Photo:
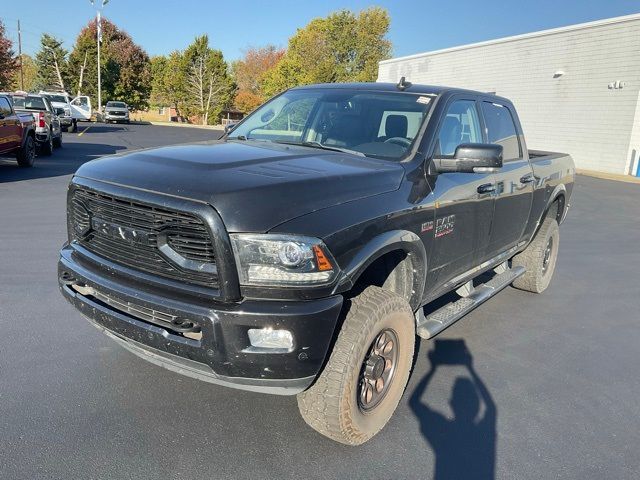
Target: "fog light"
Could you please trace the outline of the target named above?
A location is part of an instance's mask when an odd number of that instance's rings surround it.
[[[288,352],[293,349],[293,337],[291,332],[287,330],[275,330],[271,328],[265,328],[261,329],[248,329],[248,335],[251,346],[255,348],[255,349],[275,351]]]

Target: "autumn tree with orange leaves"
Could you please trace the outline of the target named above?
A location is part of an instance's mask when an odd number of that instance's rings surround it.
[[[268,99],[262,89],[262,83],[266,73],[276,65],[281,59],[285,52],[273,45],[269,45],[259,48],[250,48],[245,53],[244,58],[235,62],[232,67],[237,87],[237,91],[234,104],[236,108],[244,113],[248,113]]]

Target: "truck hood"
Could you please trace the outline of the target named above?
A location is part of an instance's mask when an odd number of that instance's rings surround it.
[[[232,232],[264,232],[284,222],[305,214],[331,206],[399,189],[405,169],[396,163],[339,152],[253,141],[219,141],[142,150],[103,158],[86,163],[77,171],[76,176],[205,202],[213,206],[221,216],[228,230]]]

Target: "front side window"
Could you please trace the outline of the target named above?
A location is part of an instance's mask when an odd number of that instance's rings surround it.
[[[436,155],[449,156],[454,155],[456,149],[460,144],[469,143],[482,143],[482,136],[479,119],[476,107],[475,101],[469,100],[456,100],[448,108],[441,126],[438,137],[438,147]]]
[[[503,160],[507,161],[521,158],[521,152],[520,145],[514,121],[509,109],[496,103],[482,102],[482,109],[487,131],[487,137],[489,143],[497,144],[503,146]]]
[[[230,133],[229,139],[269,141],[279,143],[291,143],[320,148],[347,150],[367,156],[389,159],[400,159],[407,155],[429,110],[433,95],[417,94],[398,92],[381,92],[345,89],[327,89],[313,88],[288,91],[265,104],[250,115]]]
[[[0,115],[4,117],[5,117],[11,114],[11,108],[9,103],[7,99],[5,98],[0,98]]]
[[[87,97],[77,97],[72,103],[72,105],[77,106],[84,107],[88,107],[88,102]]]

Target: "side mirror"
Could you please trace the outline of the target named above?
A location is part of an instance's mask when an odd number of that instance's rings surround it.
[[[238,124],[236,123],[231,123],[226,125],[225,125],[224,129],[224,133],[225,135],[231,132],[231,130]]]
[[[492,144],[469,143],[457,145],[453,158],[433,158],[433,165],[438,173],[454,172],[469,173],[484,173],[494,171],[502,167],[503,163],[502,161],[503,149],[502,145]]]

